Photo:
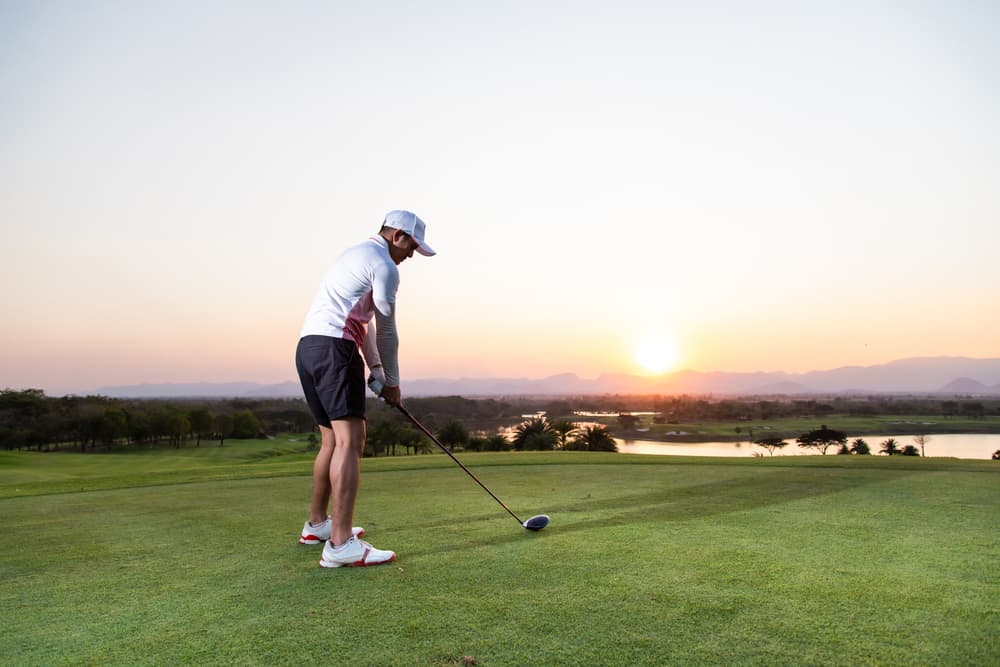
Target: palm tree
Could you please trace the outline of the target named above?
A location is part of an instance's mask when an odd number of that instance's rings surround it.
[[[555,448],[558,436],[549,423],[544,417],[531,417],[515,427],[512,444],[514,449],[519,451],[530,450],[550,450]]]
[[[617,446],[614,439],[604,426],[598,425],[585,427],[577,433],[576,437],[566,445],[567,449],[582,451],[600,451],[617,452]]]
[[[891,438],[889,438],[881,443],[882,447],[879,452],[891,456],[895,454],[899,453],[898,442]]]
[[[561,420],[555,422],[550,425],[551,429],[557,434],[559,448],[565,448],[567,443],[568,437],[576,431],[576,425],[567,420]]]
[[[852,442],[850,450],[853,454],[860,455],[870,455],[870,448],[867,442],[862,438],[857,438]]]

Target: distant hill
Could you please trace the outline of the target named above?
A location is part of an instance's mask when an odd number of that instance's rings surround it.
[[[842,393],[892,393],[1000,395],[1000,359],[978,359],[962,357],[924,357],[899,360],[875,366],[853,366],[795,374],[776,372],[731,373],[684,370],[653,378],[620,374],[605,374],[591,380],[568,373],[538,379],[522,378],[431,378],[406,381],[403,390],[410,396],[451,395],[474,396],[636,394],[795,395]],[[96,393],[113,397],[146,398],[169,398],[192,397],[298,398],[302,395],[297,381],[275,384],[261,384],[252,382],[131,385],[99,388]]]
[[[582,379],[570,373],[539,380],[439,379],[430,381],[418,380],[407,383],[406,391],[412,395],[437,394],[488,395],[507,394],[542,395],[550,394],[675,393],[734,395],[789,395],[847,393],[916,393],[927,394],[972,393],[986,395],[1000,395],[1000,359],[975,359],[961,357],[907,358],[875,366],[855,366],[796,374],[759,372],[745,373],[681,371],[654,378],[623,375],[603,375],[593,380]],[[953,385],[962,378],[967,382]]]
[[[977,359],[962,357],[926,357],[897,360],[886,364],[867,367],[847,367],[825,371],[817,371],[801,374],[799,382],[820,391],[844,391],[857,390],[875,392],[918,392],[937,393],[948,384],[961,378],[971,379],[987,385],[1000,384],[1000,359]]]
[[[949,383],[938,390],[938,393],[970,394],[977,395],[982,395],[991,393],[991,388],[978,381],[968,378],[959,378]]]

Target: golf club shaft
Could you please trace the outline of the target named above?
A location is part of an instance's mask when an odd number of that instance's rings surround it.
[[[425,435],[457,464],[498,503],[523,526],[524,522],[501,500],[472,473],[462,462],[458,460],[450,450],[444,445],[426,428],[404,408],[400,403],[394,406],[421,431]]]

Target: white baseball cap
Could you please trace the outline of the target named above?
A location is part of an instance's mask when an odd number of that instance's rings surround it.
[[[416,214],[403,210],[393,210],[388,213],[385,218],[383,224],[384,226],[400,230],[406,233],[414,239],[418,245],[417,251],[424,256],[432,256],[437,253],[424,240],[426,225]]]

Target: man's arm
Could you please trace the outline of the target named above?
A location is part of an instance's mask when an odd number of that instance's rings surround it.
[[[396,332],[394,308],[387,317],[376,308],[375,318],[376,322],[376,331],[375,342],[378,354],[382,362],[386,387],[399,387],[398,353],[398,337]]]
[[[381,361],[385,384],[382,396],[389,404],[396,405],[400,402],[398,356],[398,348],[399,344],[395,319],[395,299],[399,281],[398,271],[394,265],[389,265],[382,271],[377,272],[373,284],[373,302],[375,309],[374,317],[376,330],[374,339],[377,353]]]
[[[379,385],[386,385],[386,380],[382,363],[374,335],[369,335],[365,334],[361,348],[362,354],[368,367],[370,372],[370,376],[376,379]]]

